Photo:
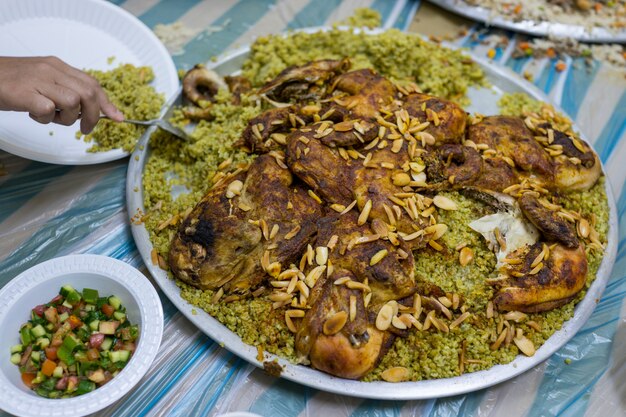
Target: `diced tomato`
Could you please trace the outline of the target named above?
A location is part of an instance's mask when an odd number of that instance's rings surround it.
[[[58,304],[62,302],[63,298],[63,296],[61,296],[60,294],[56,296],[47,304]]]
[[[29,387],[29,388],[32,387],[33,383],[32,382],[36,377],[36,373],[22,373],[21,376],[21,378],[25,385]]]
[[[121,339],[117,339],[113,347],[113,350],[118,350],[123,349],[124,344],[122,340]]]
[[[45,305],[39,305],[32,309],[32,310],[37,316],[42,317],[43,314],[46,309]]]
[[[59,316],[57,311],[55,307],[48,307],[44,312],[45,319],[54,324],[58,323],[59,319]]]
[[[56,362],[46,359],[42,365],[41,371],[44,375],[49,377],[52,376],[53,372],[57,365]]]
[[[75,390],[78,384],[78,377],[76,376],[69,376],[68,380],[67,389],[68,391],[72,391]]]
[[[51,346],[46,348],[45,347],[45,352],[47,359],[54,361],[56,361],[58,358],[57,354],[58,346],[56,347]],[[61,344],[60,342],[59,345]]]
[[[56,307],[59,314],[68,313],[68,314],[71,313],[72,309],[67,307],[63,305],[60,305]]]
[[[102,312],[108,317],[111,317],[113,314],[115,310],[111,305],[107,304],[103,304],[101,308]]]
[[[123,350],[127,350],[131,352],[134,352],[136,348],[136,346],[134,342],[125,342],[123,346]]]
[[[66,376],[61,378],[56,382],[55,389],[60,390],[64,390],[68,387],[68,383],[69,377]]]
[[[95,361],[99,359],[100,357],[99,351],[97,349],[93,348],[89,349],[88,349],[86,353],[87,359],[89,359],[91,361]]]
[[[89,344],[92,348],[99,349],[103,341],[104,341],[105,335],[100,333],[95,333],[89,336]]]
[[[76,316],[74,315],[70,315],[68,321],[72,330],[83,325],[82,321]]]

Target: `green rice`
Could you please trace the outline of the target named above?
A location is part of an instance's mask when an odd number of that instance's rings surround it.
[[[461,51],[448,49],[424,40],[418,35],[405,33],[394,29],[378,34],[366,36],[357,32],[334,29],[327,32],[311,34],[296,32],[287,37],[273,35],[259,38],[252,46],[249,59],[243,64],[243,75],[250,79],[255,86],[259,86],[275,77],[279,72],[291,65],[299,65],[317,59],[339,59],[350,57],[353,69],[372,68],[384,76],[396,82],[407,81],[415,82],[424,92],[441,97],[467,103],[466,94],[469,87],[475,85],[484,85],[486,82],[481,68]]]
[[[449,377],[462,374],[459,359],[461,350],[472,363],[464,364],[464,372],[476,371],[512,361],[520,352],[513,342],[492,352],[490,346],[496,338],[497,318],[486,319],[486,305],[495,292],[484,280],[494,276],[495,256],[480,235],[469,229],[468,223],[494,211],[489,207],[457,192],[443,193],[458,204],[458,211],[439,211],[439,221],[450,228],[440,241],[445,249],[440,252],[430,249],[422,250],[416,258],[416,276],[418,280],[436,284],[448,293],[459,294],[472,317],[447,334],[432,328],[426,331],[410,331],[408,337],[398,338],[376,369],[366,376],[365,381],[380,380],[382,371],[394,366],[403,366],[410,370],[410,380],[418,380]],[[468,86],[486,84],[481,69],[460,52],[447,50],[396,30],[373,36],[365,36],[350,32],[333,30],[322,34],[293,33],[287,37],[273,36],[261,38],[252,45],[250,56],[243,66],[243,72],[257,88],[286,67],[318,59],[338,59],[349,55],[355,68],[369,67],[394,80],[415,82],[426,92],[447,98],[464,100]],[[143,220],[164,268],[170,242],[186,212],[200,200],[209,186],[219,164],[230,158],[232,167],[253,157],[233,148],[250,118],[267,109],[252,97],[243,96],[241,106],[230,105],[230,94],[222,91],[213,106],[215,119],[198,123],[189,143],[173,139],[164,132],[156,132],[151,139],[151,153],[144,172],[144,203],[146,210]],[[264,297],[226,302],[213,302],[214,291],[197,289],[177,280],[182,297],[193,305],[206,311],[239,336],[243,342],[296,363],[294,335],[286,328],[283,309],[273,310],[271,301]],[[607,236],[608,210],[603,178],[590,191],[569,194],[561,201],[567,209],[579,211],[587,218],[595,212],[600,240],[605,242]],[[524,322],[515,324],[538,347],[573,316],[574,303],[582,298],[582,293],[577,300],[550,312],[528,316],[542,327],[538,332]],[[520,115],[536,108],[521,95],[503,99],[504,113]],[[589,251],[588,285],[593,280],[602,258],[602,253]],[[456,247],[464,243],[474,251],[474,261],[462,268]],[[187,122],[179,112],[172,121],[183,126]],[[171,189],[183,192],[174,200],[171,195]]]
[[[123,64],[109,71],[90,70],[86,71],[97,80],[106,92],[109,99],[124,115],[126,119],[141,120],[149,120],[159,117],[164,101],[163,95],[156,92],[151,83],[154,78],[153,70],[149,67],[136,67],[130,64]],[[127,152],[132,152],[138,140],[147,128],[127,123],[119,123],[108,120],[100,120],[97,126],[91,133],[84,136],[84,141],[94,143],[87,152],[102,152],[120,148]],[[78,131],[77,138],[82,138],[82,134]]]

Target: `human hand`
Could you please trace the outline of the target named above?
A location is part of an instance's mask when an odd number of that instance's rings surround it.
[[[77,119],[81,118],[80,129],[83,134],[91,132],[98,122],[101,113],[116,121],[122,121],[125,117],[109,100],[104,91],[96,80],[84,72],[72,67],[56,57],[0,57],[0,110],[7,110],[28,112],[31,118],[38,122],[46,124],[52,122],[68,126],[73,124]]]

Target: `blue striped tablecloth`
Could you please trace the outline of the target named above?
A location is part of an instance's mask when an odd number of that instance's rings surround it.
[[[382,401],[364,400],[320,392],[288,381],[271,377],[218,346],[187,321],[166,298],[162,297],[165,313],[165,332],[159,354],[150,372],[130,394],[97,415],[108,416],[204,416],[239,410],[251,411],[268,417],[323,416],[527,416],[626,416],[626,309],[623,302],[626,286],[624,246],[626,223],[622,221],[626,208],[626,74],[597,61],[589,68],[580,59],[567,60],[567,71],[557,72],[554,60],[510,59],[519,37],[504,31],[481,32],[478,40],[468,36],[456,42],[484,56],[490,47],[488,41],[494,33],[508,37],[511,43],[504,49],[498,49],[494,60],[520,73],[527,71],[533,74],[536,85],[547,93],[574,118],[601,156],[617,199],[620,221],[620,242],[617,262],[606,290],[589,322],[570,342],[545,363],[510,381],[473,394],[427,401]],[[96,253],[118,258],[139,268],[145,268],[131,237],[124,200],[127,159],[100,165],[79,167],[50,165],[26,160],[0,152],[0,227],[0,286],[24,270],[44,260],[71,253]],[[196,31],[185,46],[185,53],[173,56],[178,68],[186,68],[233,47],[250,42],[256,36],[292,28],[330,24],[351,15],[355,7],[370,6],[382,14],[384,26],[407,29],[419,5],[417,0],[368,0],[113,0],[119,5],[137,16],[151,28],[160,23],[181,22]],[[202,31],[213,26],[225,29],[207,36]]]

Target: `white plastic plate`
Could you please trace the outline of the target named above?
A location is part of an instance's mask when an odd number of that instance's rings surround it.
[[[1,0],[0,5],[0,56],[56,56],[78,69],[110,70],[122,63],[151,66],[155,73],[154,88],[168,99],[177,91],[179,84],[177,72],[171,57],[163,45],[149,28],[131,14],[107,1],[97,0]],[[105,152],[91,153],[86,150],[94,145],[75,138],[79,129],[79,122],[70,127],[53,124],[42,125],[29,118],[28,114],[15,112],[0,112],[0,149],[22,157],[48,163],[79,165],[100,163],[126,157],[129,153],[119,148]],[[108,64],[110,56],[116,58]]]
[[[495,366],[487,370],[450,378],[398,383],[353,381],[334,377],[306,366],[296,365],[281,358],[270,355],[268,360],[276,359],[283,368],[281,377],[324,391],[365,398],[399,400],[436,398],[461,394],[474,391],[500,383],[524,372],[546,360],[576,334],[591,314],[604,289],[615,260],[617,236],[617,220],[614,198],[607,180],[606,192],[608,197],[610,211],[608,245],[596,278],[583,300],[577,305],[574,317],[570,320],[530,357],[520,355],[509,364]],[[256,358],[258,353],[256,347],[245,344],[240,338],[204,311],[190,304],[180,296],[180,290],[167,274],[151,261],[152,244],[145,226],[131,223],[133,235],[142,258],[158,284],[169,298],[184,315],[217,343],[256,366],[263,366]],[[549,102],[549,98],[531,84],[506,68],[476,57],[472,57],[482,68],[492,88],[473,88],[468,92],[472,103],[466,110],[470,112],[478,112],[486,115],[498,113],[497,102],[503,93],[524,92],[536,99]],[[145,150],[135,152],[137,158],[131,157],[127,179],[127,191],[128,213],[145,212],[143,205],[143,171],[150,154],[149,141],[150,129],[139,142]],[[249,52],[249,48],[245,47],[234,51],[206,65],[222,75],[232,74],[240,69]],[[309,28],[306,32],[316,32],[325,28]],[[375,34],[381,31],[367,31]]]
[[[0,386],[0,409],[19,416],[43,417],[80,416],[90,414],[102,409],[127,394],[141,379],[149,369],[159,349],[163,331],[163,311],[157,292],[150,282],[140,271],[121,261],[101,255],[69,255],[44,262],[25,271],[12,280],[0,290]],[[31,309],[52,299],[66,283],[81,291],[85,288],[97,289],[101,296],[112,295],[118,296],[127,310],[127,316],[131,323],[139,325],[140,334],[136,351],[121,372],[108,383],[87,394],[67,399],[47,399],[39,396],[25,386],[21,379],[18,367],[10,362],[10,347],[19,343],[19,327],[29,319]]]

